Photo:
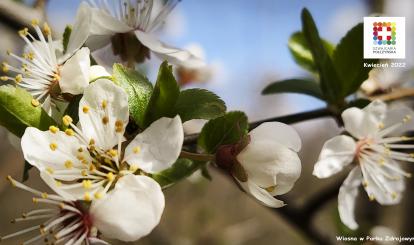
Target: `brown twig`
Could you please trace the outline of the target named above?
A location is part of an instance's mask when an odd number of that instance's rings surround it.
[[[389,93],[379,95],[370,97],[370,100],[373,100],[378,99],[384,101],[389,101],[403,98],[407,97],[414,96],[414,88],[398,88],[400,89],[395,89],[393,90]]]
[[[27,5],[17,3],[11,0],[0,0],[0,21],[5,24],[16,30],[22,29],[24,27],[31,27],[31,23],[33,19],[43,20],[44,14],[43,16],[43,11],[26,6]]]

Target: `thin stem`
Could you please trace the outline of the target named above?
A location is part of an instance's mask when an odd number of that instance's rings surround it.
[[[381,95],[375,96],[370,97],[371,101],[372,100],[378,99],[384,101],[389,101],[399,99],[406,97],[414,96],[414,88],[402,88],[400,89],[394,89],[392,92]]]
[[[191,160],[200,161],[213,161],[215,158],[215,156],[211,154],[207,154],[195,153],[185,151],[181,151],[180,156],[182,158],[186,158]]]
[[[257,127],[261,124],[265,122],[271,122],[276,121],[288,124],[291,124],[313,119],[330,116],[334,116],[333,115],[327,108],[321,108],[319,109],[318,109],[306,112],[299,113],[283,116],[270,118],[250,123],[249,128],[251,130]],[[197,141],[199,134],[193,134],[189,135],[186,135],[184,141],[184,145],[192,145],[197,143]]]

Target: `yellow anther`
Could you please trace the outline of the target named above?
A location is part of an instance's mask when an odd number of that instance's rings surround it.
[[[3,73],[5,73],[9,72],[9,67],[7,63],[6,62],[2,62],[2,69]]]
[[[113,149],[112,149],[108,151],[109,155],[113,157],[116,157],[118,154],[117,150]]]
[[[108,181],[111,182],[115,180],[115,177],[113,173],[112,172],[108,172],[110,173],[107,173],[106,178],[107,176]]]
[[[6,76],[2,76],[1,75],[0,80],[5,81],[9,80],[10,79]]]
[[[38,199],[37,198],[34,198],[32,199],[33,203],[36,203],[34,204],[38,203]]]
[[[54,134],[57,134],[55,133],[59,132],[59,128],[55,126],[50,126],[49,129],[50,132]]]
[[[91,164],[89,167],[89,171],[93,172],[93,171],[97,170],[96,169],[95,165]]]
[[[83,154],[82,153],[78,153],[77,155],[76,153],[76,158],[80,161],[84,160],[85,158]]]
[[[63,203],[59,203],[59,205],[60,209],[64,209],[65,207],[65,203],[61,202]]]
[[[34,18],[31,22],[33,26],[37,26],[39,24],[39,20],[35,19]]]
[[[130,165],[129,170],[133,173],[134,173],[138,170],[138,166],[133,164],[134,165]]]
[[[55,173],[54,172],[54,169],[50,167],[47,167],[46,170],[48,172],[51,174]]]
[[[38,100],[34,99],[31,100],[31,105],[35,107],[37,107],[41,104],[40,103]]]
[[[88,171],[84,169],[81,171],[81,175],[84,176],[88,176]]]
[[[105,109],[107,108],[107,101],[105,100],[103,100],[101,106],[102,104],[102,108]]]
[[[139,154],[141,152],[141,148],[138,146],[137,146],[133,148],[133,153],[135,154]]]
[[[95,145],[95,143],[96,143],[94,139],[90,139],[89,144],[90,145]]]
[[[31,60],[35,59],[33,58],[35,57],[33,52],[29,52],[27,55],[26,59]]]
[[[22,37],[24,37],[28,35],[28,28],[24,28],[24,29],[18,31],[18,34]]]
[[[6,53],[7,55],[11,55],[12,52],[9,50],[7,50]]]
[[[362,183],[363,186],[366,187],[368,186],[368,181],[364,180]]]
[[[73,121],[73,120],[69,115],[65,115],[62,119],[63,122],[65,126],[69,126]]]
[[[104,196],[103,195],[101,192],[97,191],[97,193],[96,191],[94,195],[95,199],[100,199]]]
[[[41,194],[41,195],[43,199],[47,199],[48,198],[48,194],[44,192],[44,193]]]
[[[372,201],[376,200],[375,199],[375,196],[371,194],[369,196],[369,200]]]
[[[392,199],[396,199],[398,197],[398,193],[395,192],[391,193],[391,195]]]
[[[89,192],[85,192],[84,195],[84,200],[87,201],[91,201],[92,200],[91,196]]]
[[[70,169],[74,168],[73,167],[73,162],[69,160],[67,160],[66,162],[65,160],[64,166],[65,164],[65,168]]]
[[[401,138],[400,136],[401,140],[406,141],[406,140],[410,140],[410,138],[406,136],[401,136]]]
[[[18,74],[17,76],[16,74],[15,81],[17,83],[21,83],[23,78],[24,77],[20,74]]]
[[[83,180],[82,183],[82,185],[84,189],[88,189],[92,188],[92,182],[89,180]]]
[[[83,109],[83,113],[88,113],[90,108],[87,106],[83,106],[82,111]]]
[[[66,129],[65,132],[66,135],[69,136],[74,136],[75,134],[73,130],[71,129]]]
[[[79,152],[83,152],[83,148],[82,147],[78,148],[77,152],[78,151]]]
[[[60,81],[61,78],[60,75],[55,73],[54,75],[53,73],[53,81],[56,82]]]
[[[117,120],[115,123],[115,129],[117,133],[121,133],[123,132],[124,124],[121,120]]]
[[[407,173],[406,176],[408,178],[412,178],[412,174],[411,173]]]
[[[9,174],[7,177],[7,179],[10,183],[11,185],[15,187],[16,186],[13,179]]]
[[[276,186],[271,186],[264,189],[268,192],[273,192],[275,190]]]
[[[89,163],[86,159],[82,159],[84,160],[81,160],[81,163],[85,165],[87,165]]]
[[[45,22],[43,25],[43,31],[45,35],[50,35],[51,33],[51,29],[49,25]]]
[[[57,179],[55,182],[56,186],[60,187],[61,185],[62,187],[62,182],[61,181],[57,181]]]
[[[105,125],[108,124],[109,120],[108,116],[104,116],[102,119],[102,123]]]
[[[414,153],[410,153],[409,156],[412,158],[414,158]]]
[[[58,147],[59,146],[55,143],[51,143],[49,146],[52,151],[55,151]]]
[[[411,115],[407,115],[403,118],[403,122],[405,123],[409,122],[412,118],[412,116]]]
[[[378,162],[380,166],[384,166],[385,162],[386,161],[382,158],[378,160],[380,161]]]

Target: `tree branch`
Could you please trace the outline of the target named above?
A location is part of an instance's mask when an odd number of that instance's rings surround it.
[[[302,121],[314,119],[323,117],[332,116],[334,115],[326,108],[321,108],[319,109],[318,109],[306,112],[299,113],[283,116],[270,118],[250,123],[249,128],[251,130],[257,127],[261,124],[265,122],[272,122],[276,121],[284,123],[289,124],[297,123]],[[193,134],[189,135],[186,135],[184,141],[184,145],[193,145],[197,143],[197,141],[199,134]]]
[[[44,15],[42,10],[32,8],[25,5],[17,3],[11,0],[0,0],[0,21],[4,23],[14,29],[17,30],[21,29],[25,27],[31,27],[31,23],[33,19],[43,20]]]

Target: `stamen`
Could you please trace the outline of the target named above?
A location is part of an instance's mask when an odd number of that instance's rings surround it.
[[[69,115],[65,115],[62,119],[63,122],[66,127],[67,125],[67,127],[72,124],[73,120]]]
[[[59,128],[55,126],[50,126],[49,129],[50,132],[54,134],[57,134],[55,133],[59,132]]]

